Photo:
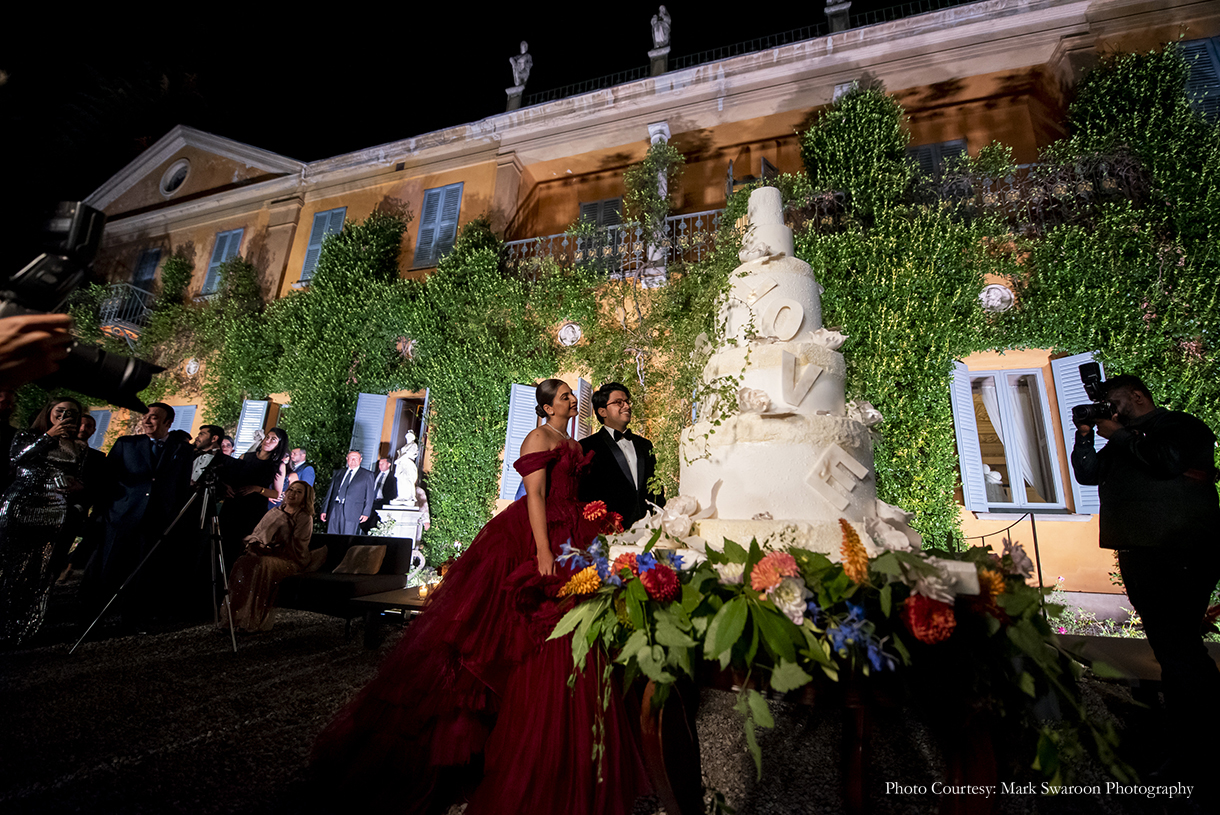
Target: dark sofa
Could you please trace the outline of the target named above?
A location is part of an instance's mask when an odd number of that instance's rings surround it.
[[[410,567],[413,544],[412,539],[347,535],[314,534],[311,541],[311,551],[327,546],[327,556],[324,564],[316,571],[289,576],[281,581],[275,606],[325,614],[346,620],[345,636],[350,636],[352,619],[362,616],[363,612],[354,610],[350,601],[354,598],[404,588]],[[349,548],[356,545],[386,545],[386,554],[379,571],[376,575],[334,574],[333,569],[340,564]]]

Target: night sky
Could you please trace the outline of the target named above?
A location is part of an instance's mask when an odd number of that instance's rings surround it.
[[[173,20],[161,12],[131,20],[102,15],[90,20],[68,18],[57,5],[43,21],[5,25],[0,34],[0,143],[3,147],[0,258],[3,275],[21,267],[37,253],[36,227],[54,201],[84,198],[179,122],[307,162],[480,119],[503,111],[512,76],[508,61],[524,38],[535,60],[526,95],[646,65],[654,3],[630,0],[585,11],[575,3],[433,4],[445,11],[420,12],[410,4],[367,8],[352,3],[309,12],[299,4],[279,14],[250,12],[211,14],[197,7],[193,17]],[[734,14],[712,13],[710,4],[679,0],[666,5],[672,17],[671,58],[826,22],[822,3],[776,3],[774,12],[744,2]],[[895,5],[892,0],[854,0],[852,12]]]

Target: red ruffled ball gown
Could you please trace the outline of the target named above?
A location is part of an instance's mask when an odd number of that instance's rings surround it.
[[[554,597],[572,573],[557,562],[555,576],[540,576],[524,497],[490,520],[448,573],[375,677],[322,733],[314,749],[314,779],[349,811],[362,804],[377,807],[372,811],[418,813],[441,811],[461,791],[477,784],[466,814],[567,815],[629,813],[637,796],[649,787],[617,686],[612,688],[603,714],[603,657],[596,648],[571,688],[568,683],[573,670],[570,638],[545,641],[571,603]],[[548,471],[547,524],[552,553],[558,556],[564,543],[587,544],[598,531],[598,524],[584,519],[577,497],[578,474],[587,462],[578,445],[568,442],[553,450],[523,456],[513,465],[523,476],[543,468]],[[594,724],[604,715],[604,750],[594,759]]]

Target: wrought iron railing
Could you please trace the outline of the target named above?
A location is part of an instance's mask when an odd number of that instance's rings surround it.
[[[563,266],[578,264],[592,265],[614,280],[639,275],[649,263],[649,244],[643,226],[637,223],[625,223],[585,232],[560,233],[536,238],[508,242],[505,247],[507,267],[515,273],[531,278],[536,273],[537,261],[548,257]],[[713,250],[723,210],[703,211],[666,218],[665,236],[660,240],[655,254],[664,258],[667,267],[679,262],[698,262]]]
[[[667,67],[669,71],[680,70],[729,58],[826,36],[829,32],[828,25],[822,23],[686,55],[670,58]],[[542,92],[526,95],[524,102],[526,107],[607,88],[650,77],[650,66],[645,65],[628,70]],[[858,28],[958,6],[968,5],[980,0],[913,0],[902,4],[850,16],[850,28]]]
[[[116,283],[108,286],[106,294],[99,304],[99,314],[101,329],[106,334],[127,340],[132,345],[139,337],[140,332],[146,325],[156,298],[153,293],[128,283]]]

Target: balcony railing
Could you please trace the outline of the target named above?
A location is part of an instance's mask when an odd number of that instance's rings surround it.
[[[648,266],[648,243],[643,226],[632,222],[597,229],[593,234],[578,235],[563,233],[506,243],[507,263],[510,269],[527,277],[532,275],[532,261],[550,258],[562,265],[587,264],[600,269],[612,279],[637,276]],[[690,263],[700,261],[713,250],[723,210],[711,210],[666,218],[666,234],[658,249],[664,253],[666,267],[681,262]]]
[[[100,301],[99,314],[101,329],[105,334],[126,340],[132,346],[139,337],[141,331],[147,323],[156,299],[153,293],[128,283],[116,283],[108,286],[106,296]]]

